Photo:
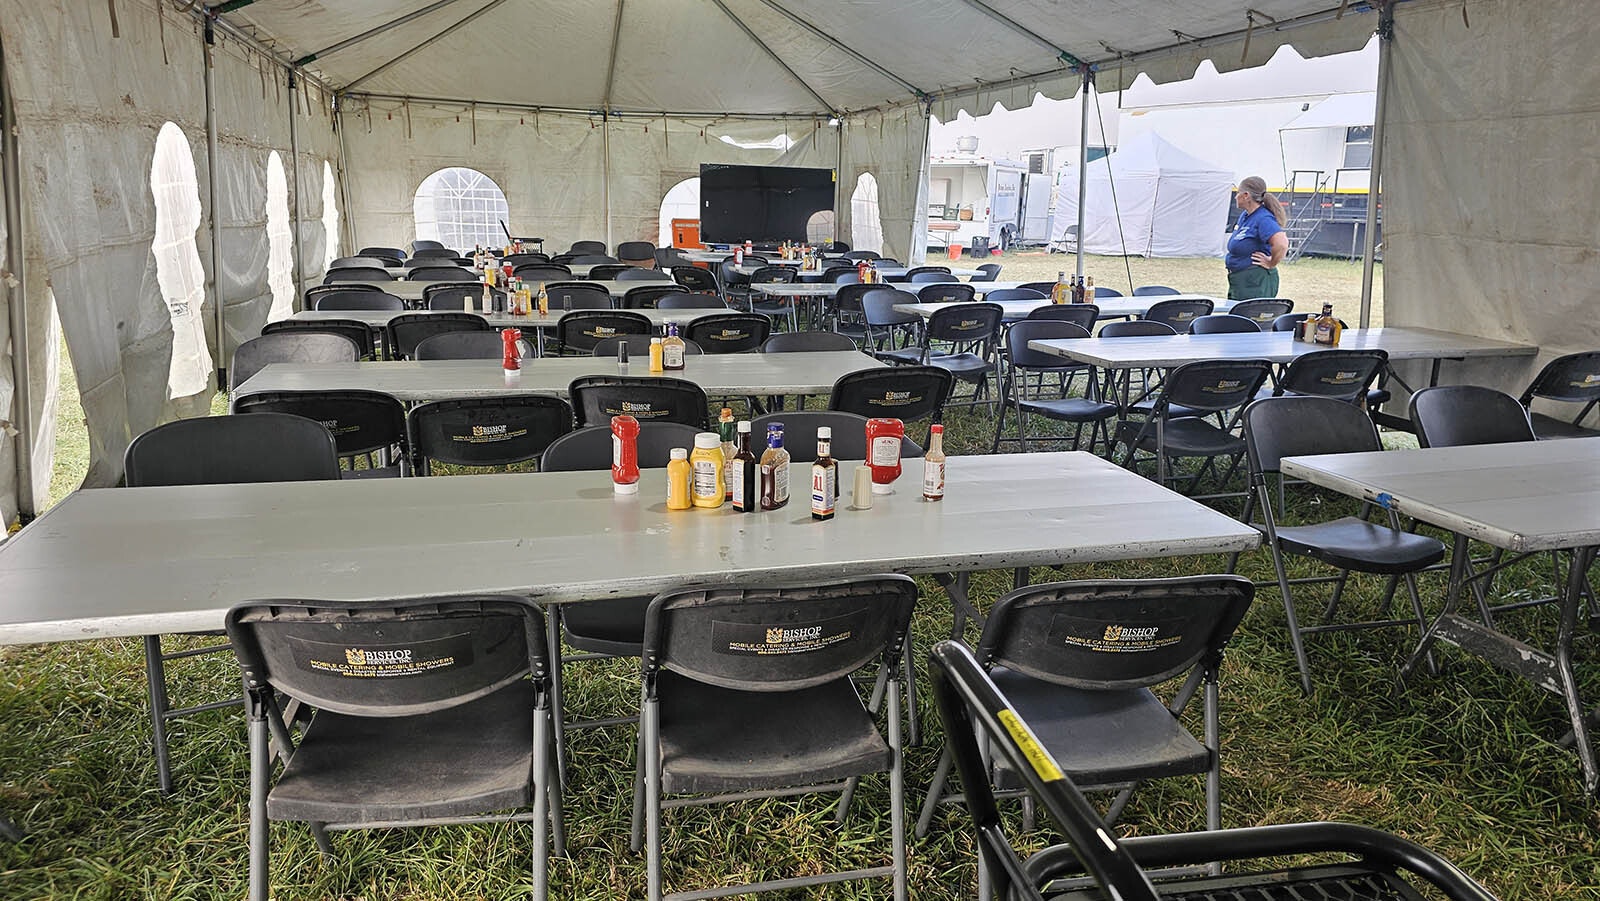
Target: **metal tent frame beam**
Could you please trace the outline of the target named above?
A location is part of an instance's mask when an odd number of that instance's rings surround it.
[[[35,434],[29,373],[30,350],[27,311],[27,279],[21,209],[21,179],[15,109],[5,69],[5,49],[0,46],[0,166],[4,167],[3,187],[4,216],[7,223],[7,258],[10,284],[8,309],[12,360],[13,392],[12,396],[17,485],[16,490],[19,517],[25,522],[37,515],[39,499],[34,496],[33,475],[33,445]],[[0,834],[16,842],[20,835],[9,821],[0,818]],[[0,531],[9,524],[0,522]]]
[[[843,43],[772,0],[760,0],[761,3],[823,41],[885,77],[895,82],[919,98],[926,95],[925,91],[867,57],[859,53]]]
[[[625,0],[617,0],[614,17],[607,74],[603,96],[603,108],[609,110],[612,98],[619,50],[620,38],[624,12]]]
[[[428,6],[397,18],[325,48],[309,53],[294,60],[293,65],[300,66],[347,48],[458,2],[460,0],[440,0]]]
[[[824,98],[796,72],[765,42],[745,23],[730,10],[722,0],[709,0],[754,43],[764,51],[770,59],[784,70],[790,77],[816,100],[822,111],[838,116],[838,109]]]
[[[504,4],[507,0],[491,0],[487,4],[437,33],[405,51],[387,62],[346,84],[342,90],[346,92],[449,35],[482,16]]]

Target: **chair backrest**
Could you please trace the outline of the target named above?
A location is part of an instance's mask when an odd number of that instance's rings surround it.
[[[1175,295],[1183,293],[1178,290],[1167,286],[1157,285],[1143,285],[1133,289],[1133,297],[1160,296]]]
[[[532,674],[541,693],[549,673],[542,612],[533,600],[516,596],[478,595],[361,602],[314,600],[248,601],[228,611],[224,626],[243,670],[245,688],[253,693],[272,688],[320,709],[361,718],[412,716],[452,708],[489,695]]]
[[[617,258],[626,263],[647,263],[654,267],[656,260],[656,247],[652,242],[642,241],[621,242],[617,247],[616,254]]]
[[[285,413],[317,421],[333,434],[339,457],[351,457],[405,445],[405,406],[390,395],[366,390],[258,392],[233,399],[234,414]]]
[[[1125,296],[1118,290],[1101,286],[1095,286],[1095,295],[1097,299],[1104,298],[1119,298]]]
[[[946,271],[940,270],[930,270],[924,269],[920,271],[912,270],[903,278],[906,282],[920,284],[959,283],[959,280],[955,276]]]
[[[848,336],[834,332],[805,330],[807,331],[784,332],[770,336],[761,347],[762,353],[782,353],[836,351],[852,351],[858,349],[854,340]]]
[[[1288,456],[1365,452],[1383,450],[1375,425],[1369,416],[1357,406],[1333,398],[1313,396],[1285,396],[1261,399],[1249,405],[1243,413],[1242,422],[1251,472],[1255,474],[1278,473],[1281,458]]]
[[[1238,408],[1251,401],[1271,374],[1272,365],[1268,360],[1207,360],[1188,363],[1173,369],[1163,384],[1155,408],[1156,415],[1165,415],[1168,405],[1177,405],[1199,411],[1214,412]]]
[[[707,354],[743,353],[758,351],[771,333],[771,320],[761,314],[743,313],[727,313],[702,316],[689,323],[683,333],[686,338],[699,344]]]
[[[626,334],[649,335],[653,330],[651,321],[641,313],[619,310],[578,310],[562,315],[556,326],[556,336],[563,350],[581,354],[590,354],[597,342],[603,339]]]
[[[161,425],[136,437],[128,446],[124,460],[127,486],[135,487],[324,480],[341,479],[334,438],[327,428],[314,420],[288,414],[270,413],[253,416],[222,416],[185,419]]]
[[[1162,322],[1172,327],[1177,334],[1186,334],[1193,319],[1212,314],[1215,304],[1208,299],[1160,300],[1152,304],[1141,318],[1149,321]]]
[[[412,259],[442,259],[453,260],[459,257],[456,251],[441,247],[415,247],[412,255]]]
[[[1286,313],[1278,316],[1272,321],[1271,330],[1275,332],[1292,331],[1299,327],[1300,323],[1309,317],[1309,313],[1302,312],[1300,313]]]
[[[1231,334],[1238,333],[1255,334],[1261,332],[1256,323],[1250,319],[1230,314],[1209,314],[1196,317],[1189,322],[1188,333],[1197,335],[1212,334]]]
[[[360,256],[378,258],[402,263],[406,257],[405,251],[399,248],[374,246],[362,248],[356,252]]]
[[[984,297],[986,301],[993,302],[1035,300],[1043,300],[1048,298],[1048,294],[1034,289],[1020,287],[1009,289],[998,289],[985,292]]]
[[[998,277],[1002,270],[1001,264],[991,263],[984,263],[976,267],[981,274],[971,277],[971,281],[976,282],[990,282],[997,281]]]
[[[285,332],[334,334],[342,336],[358,346],[360,358],[375,356],[375,344],[371,328],[360,320],[330,319],[311,321],[292,319],[266,323],[261,330],[263,335]]]
[[[802,411],[780,411],[759,416],[752,421],[752,435],[765,435],[767,426],[776,423],[783,424],[785,449],[789,451],[793,462],[802,463],[813,461],[816,457],[816,439],[818,427],[831,428],[831,456],[841,460],[865,460],[867,455],[866,426],[868,418],[859,414],[841,411],[806,410]],[[917,443],[908,437],[902,437],[902,458],[921,458],[925,450]]]
[[[1253,299],[1236,303],[1229,311],[1230,315],[1240,316],[1255,322],[1260,331],[1269,331],[1278,317],[1291,312],[1294,304],[1291,300],[1276,298],[1270,299]]]
[[[348,256],[334,259],[327,266],[328,270],[340,268],[361,267],[382,267],[386,265],[383,257],[357,256]]]
[[[1030,320],[1052,320],[1072,323],[1080,326],[1086,330],[1092,330],[1099,317],[1099,307],[1094,304],[1082,303],[1080,304],[1051,304],[1032,309],[1026,318]]]
[[[529,263],[516,266],[513,270],[513,276],[529,283],[566,281],[572,278],[572,271],[568,266],[549,263]]]
[[[713,270],[689,266],[680,266],[672,269],[670,273],[673,281],[693,292],[707,292],[715,294],[720,292],[720,286]]]
[[[1591,403],[1600,398],[1600,351],[1589,351],[1565,355],[1552,360],[1542,368],[1519,399],[1525,407],[1535,398],[1558,402]]]
[[[1108,322],[1100,328],[1098,335],[1103,338],[1171,336],[1177,334],[1173,327],[1165,323],[1146,320]]]
[[[499,331],[492,330],[450,331],[428,336],[417,343],[411,355],[414,360],[499,360],[503,358],[503,340]],[[519,349],[523,359],[532,356],[532,345],[526,338],[519,341]]]
[[[826,283],[845,285],[860,284],[860,274],[852,267],[831,267],[824,270],[822,280]]]
[[[620,266],[622,261],[613,256],[602,253],[580,253],[569,261],[572,266]]]
[[[1278,378],[1276,393],[1283,394],[1330,397],[1352,403],[1365,397],[1367,388],[1387,363],[1388,356],[1385,350],[1326,349],[1303,354],[1293,359]]]
[[[1255,590],[1249,579],[1232,574],[1172,578],[1058,582],[1030,586],[1007,593],[992,608],[975,651],[976,660],[986,668],[998,666],[1053,684],[1084,690],[1112,691],[1152,686],[1186,673],[1209,657],[1214,661],[1248,611]]]
[[[904,643],[918,592],[914,581],[905,575],[877,575],[815,585],[685,589],[658,594],[646,611],[642,660],[643,673],[648,680],[662,669],[708,684],[743,691],[794,691],[837,681],[875,661],[892,667]]]
[[[975,300],[976,290],[971,284],[955,282],[934,282],[919,289],[916,293],[920,302],[927,303],[964,302]]]
[[[925,341],[947,341],[962,344],[973,342],[985,342],[982,353],[987,353],[990,344],[998,339],[1004,318],[1004,309],[998,304],[987,302],[974,302],[937,310],[928,318],[924,332]]]
[[[501,265],[512,264],[514,273],[516,267],[529,264],[548,264],[551,259],[549,255],[541,252],[522,252],[507,255],[501,258]]]
[[[355,282],[357,283],[338,283],[330,285],[325,284],[308,287],[303,293],[303,309],[316,309],[316,298],[332,293],[367,291],[366,292],[384,293],[384,286]]]
[[[393,277],[385,266],[350,266],[328,270],[324,276],[324,284],[330,284],[347,281],[356,281],[373,282],[392,281]]]
[[[704,430],[708,427],[706,393],[696,383],[682,379],[667,377],[585,376],[574,380],[568,388],[579,426],[608,425],[612,417],[623,414],[632,415],[641,422],[678,422]]]
[[[1012,324],[1005,336],[1008,360],[1012,366],[1027,369],[1071,369],[1080,365],[1068,359],[1029,348],[1028,343],[1035,340],[1076,339],[1087,338],[1091,335],[1088,329],[1078,323],[1056,319],[1037,319],[1031,318]],[[1051,309],[1059,309],[1067,305],[1053,305]]]
[[[540,472],[575,471],[595,471],[609,469],[613,461],[613,438],[609,423],[577,429],[553,441],[545,450],[540,460]],[[699,427],[673,422],[641,421],[637,445],[638,463],[641,468],[664,468],[669,462],[670,450],[674,448],[692,448]]]
[[[443,312],[439,313],[413,313],[396,316],[389,321],[386,331],[389,350],[395,357],[410,359],[413,355],[417,344],[431,336],[448,332],[465,331],[489,331],[493,329],[481,314],[462,312]]]
[[[670,274],[663,270],[633,266],[629,266],[616,272],[615,279],[619,281],[632,281],[666,283],[673,283]]]
[[[681,267],[694,268],[693,262],[683,255],[682,251],[675,247],[665,247],[654,250],[655,265],[659,268],[668,270]]]
[[[867,290],[861,294],[862,311],[868,325],[874,328],[921,323],[921,317],[916,313],[901,312],[894,309],[896,304],[909,304],[919,302],[916,295],[887,286],[869,285]]]
[[[611,294],[605,287],[585,282],[557,282],[545,285],[550,311],[611,310],[615,306]]]
[[[422,404],[412,409],[408,418],[408,431],[412,450],[422,465],[422,474],[426,475],[429,460],[467,466],[505,466],[539,457],[550,443],[573,429],[574,417],[571,406],[562,399],[545,395],[514,395],[508,396],[446,400]]]
[[[866,260],[870,261],[879,259],[880,255],[875,252],[863,250],[851,250],[843,253],[844,258],[855,260]]]
[[[1537,440],[1526,409],[1512,396],[1491,388],[1471,385],[1452,385],[1425,388],[1411,395],[1409,416],[1421,447],[1444,447]]]
[[[409,281],[445,281],[456,282],[472,280],[474,275],[471,271],[460,266],[423,266],[412,268],[405,277]]]
[[[735,263],[733,257],[729,257],[717,264],[717,276],[724,287],[750,283],[748,278],[740,269],[739,265]]]
[[[593,357],[616,357],[619,344],[627,343],[631,360],[643,360],[647,358],[653,335],[630,334],[604,338],[597,342],[591,352]],[[684,348],[686,355],[703,355],[703,350],[697,343],[685,339]]]
[[[891,417],[909,421],[940,413],[952,389],[954,379],[949,371],[934,366],[900,366],[886,368],[868,369],[845,374],[834,383],[827,408],[870,417]]]
[[[423,304],[427,310],[449,311],[453,310],[462,311],[466,310],[469,298],[475,309],[481,305],[486,285],[478,282],[452,282],[431,284],[423,288]],[[492,304],[498,309],[504,309],[506,294],[500,287],[489,288]]]
[[[649,309],[658,307],[662,299],[676,295],[689,296],[688,288],[669,282],[655,282],[628,289],[622,298],[621,307],[625,309]],[[715,298],[709,298],[705,295],[699,295],[703,299],[721,300]]]
[[[767,265],[763,265],[749,275],[749,284],[779,284],[794,283],[797,279],[798,273],[794,267]]]
[[[661,294],[654,302],[655,308],[663,310],[716,309],[729,309],[725,301],[716,295],[697,293],[679,292]]]
[[[586,279],[596,281],[615,280],[624,272],[632,268],[620,263],[611,262],[591,265]],[[575,262],[581,263],[581,259]]]
[[[404,301],[400,298],[382,291],[374,290],[338,290],[318,294],[314,299],[316,311],[403,311],[405,307]]]
[[[436,250],[443,249],[444,245],[440,242],[436,240],[422,239],[416,239],[411,242],[413,255],[420,251],[427,250]]]
[[[307,333],[295,331],[284,331],[267,334],[245,341],[236,348],[228,372],[230,393],[249,378],[271,363],[322,363],[355,362],[360,355],[361,347],[345,336],[328,333]]]
[[[1051,297],[1057,282],[1042,281],[1024,283],[1018,286],[1021,289],[1032,290],[1044,297]]]
[[[598,254],[605,254],[607,250],[607,244],[601,241],[582,240],[573,242],[567,253],[576,256]]]
[[[858,282],[841,283],[831,300],[832,308],[841,313],[864,315],[864,307],[862,299],[869,292],[880,290],[888,290],[887,286],[876,284],[862,284]]]
[[[902,267],[902,263],[896,259],[879,256],[876,261],[877,265],[882,268],[893,268]]]

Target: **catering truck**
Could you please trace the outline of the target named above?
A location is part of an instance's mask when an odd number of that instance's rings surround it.
[[[980,156],[968,151],[930,157],[928,196],[928,249],[938,251],[956,243],[969,250],[980,245],[1003,249],[1022,243],[1047,242],[1051,186],[1049,173],[1030,173],[1025,163]]]

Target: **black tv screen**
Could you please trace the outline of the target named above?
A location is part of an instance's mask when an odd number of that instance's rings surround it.
[[[834,211],[835,193],[834,169],[702,164],[700,168],[701,240],[712,243],[808,241],[807,225],[816,213]]]

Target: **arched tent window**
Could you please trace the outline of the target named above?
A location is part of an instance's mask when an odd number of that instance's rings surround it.
[[[696,176],[681,181],[668,190],[661,203],[659,211],[659,225],[657,246],[668,247],[673,245],[671,222],[674,218],[699,220],[700,179]]]
[[[283,161],[277,151],[271,151],[267,160],[266,199],[266,224],[268,244],[267,279],[272,298],[268,320],[273,322],[289,318],[293,313],[294,296],[291,247],[292,237],[288,204],[288,188]]]
[[[324,271],[332,261],[340,256],[340,220],[337,202],[337,195],[334,172],[329,161],[324,162],[322,193],[323,208],[322,221],[324,233],[325,248]]]
[[[438,241],[456,251],[469,251],[477,245],[500,246],[506,242],[500,223],[509,219],[507,200],[499,186],[485,174],[466,167],[453,167],[436,171],[423,181],[414,195],[414,213],[417,239]]]
[[[855,249],[882,253],[883,237],[879,205],[877,181],[871,173],[861,173],[851,199],[851,246]]]
[[[833,210],[823,210],[815,213],[808,219],[806,240],[808,244],[820,246],[825,245],[834,240],[835,232],[835,215]]]
[[[208,388],[212,364],[206,340],[201,310],[204,298],[204,273],[196,243],[196,233],[201,221],[201,206],[193,154],[184,132],[172,122],[164,123],[158,134],[150,176],[150,186],[155,208],[155,235],[152,246],[159,287],[172,319],[173,343],[169,374],[169,398],[183,398],[199,393]]]

